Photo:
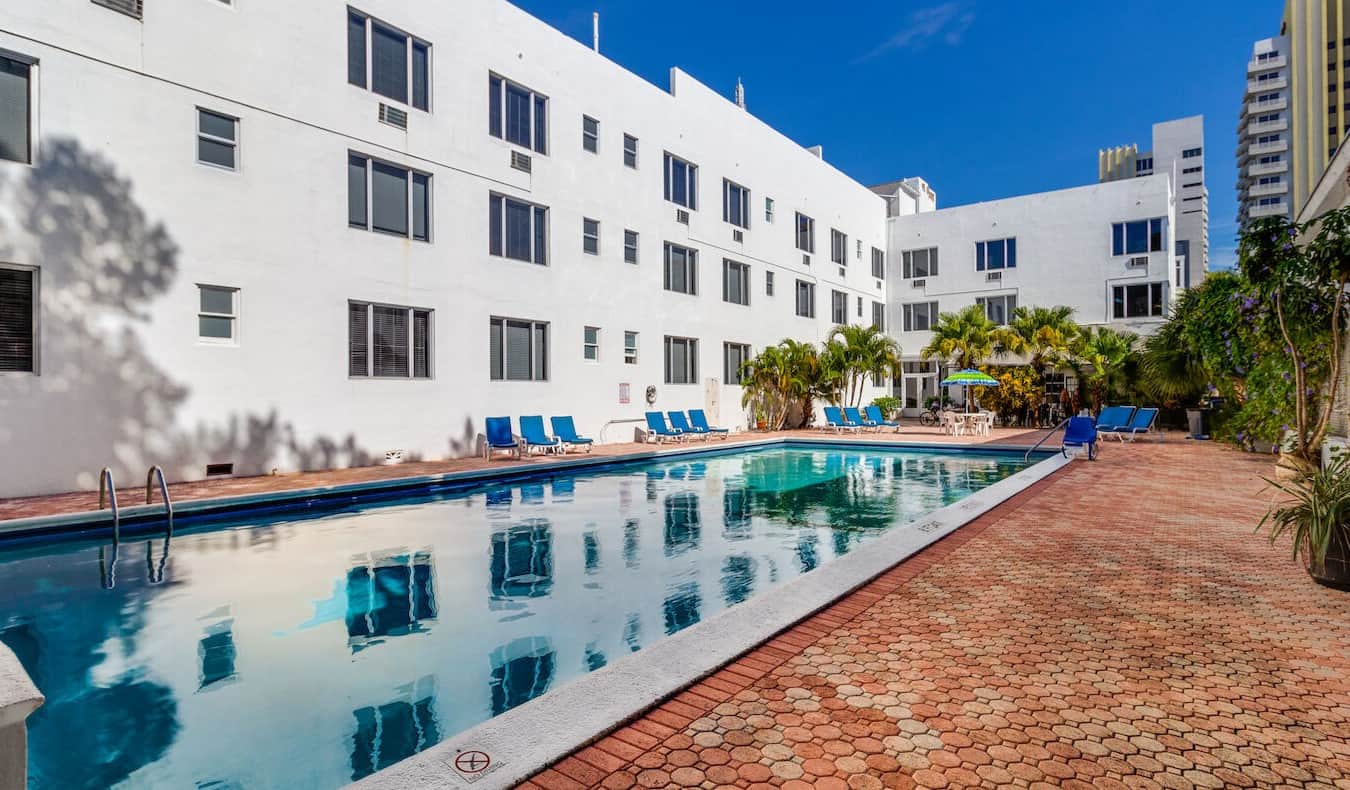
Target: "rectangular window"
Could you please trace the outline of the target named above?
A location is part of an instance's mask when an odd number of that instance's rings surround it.
[[[741,305],[750,305],[749,293],[750,287],[750,270],[749,265],[724,258],[723,279],[723,298],[725,302]]]
[[[425,111],[429,109],[429,44],[399,30],[356,11],[349,11],[348,26],[348,77],[349,83],[393,100]]]
[[[814,253],[815,226],[813,218],[797,212],[795,216],[796,236],[796,249],[809,253]]]
[[[772,223],[774,219],[774,202],[772,198],[766,197],[764,205],[765,207],[765,219],[766,223]]]
[[[836,290],[832,290],[831,295],[831,322],[837,325],[847,323],[847,314],[848,298],[846,293]]]
[[[857,296],[855,301],[856,305],[856,317],[861,318],[863,315],[863,299],[861,296]]]
[[[514,381],[548,381],[548,341],[549,325],[544,322],[492,317],[489,326],[490,379]]]
[[[599,341],[600,329],[597,327],[585,326],[583,332],[583,358],[588,361],[599,361]]]
[[[1006,326],[1010,321],[1017,306],[1017,295],[1000,295],[989,297],[977,297],[976,304],[984,308],[987,318],[998,326]]]
[[[351,301],[349,305],[349,375],[353,377],[374,378],[431,378],[431,310]]]
[[[1143,254],[1162,251],[1164,247],[1165,218],[1159,218],[1116,223],[1112,224],[1112,256]]]
[[[693,295],[697,295],[697,250],[666,242],[664,260],[664,286],[665,290]]]
[[[906,304],[902,306],[903,326],[903,331],[907,332],[914,331],[929,331],[938,318],[938,301]]]
[[[1161,317],[1164,313],[1164,283],[1151,283],[1113,286],[1113,319],[1125,319],[1145,317]]]
[[[638,349],[639,333],[635,331],[624,331],[624,360],[625,364],[637,364],[638,360]]]
[[[624,230],[624,259],[626,263],[634,264],[638,264],[638,241],[639,235],[636,231],[628,230]]]
[[[976,271],[999,270],[1016,267],[1016,238],[1007,238],[980,242],[976,243]]]
[[[1153,169],[1153,157],[1142,157],[1137,159],[1135,164],[1136,174],[1142,175],[1151,173]]]
[[[798,279],[796,283],[796,295],[795,312],[799,317],[815,318],[815,285],[810,282]]]
[[[697,210],[697,166],[665,151],[664,156],[664,196],[666,200],[691,210]]]
[[[231,170],[237,169],[237,156],[238,138],[237,134],[238,120],[233,117],[198,108],[198,129],[197,140],[198,162]]]
[[[24,163],[31,163],[31,126],[32,64],[0,55],[0,159]]]
[[[38,270],[0,264],[0,373],[7,372],[36,373],[37,344]]]
[[[885,275],[885,254],[883,250],[873,247],[872,250],[872,277],[879,279],[884,279]]]
[[[1184,158],[1194,158],[1202,155],[1202,148],[1196,147],[1196,148],[1183,149],[1182,156]]]
[[[723,217],[724,221],[741,228],[749,228],[749,208],[750,194],[748,189],[731,181],[724,179],[723,200]]]
[[[667,336],[664,338],[665,352],[665,384],[697,384],[698,374],[697,360],[698,356],[697,350],[698,343],[697,339]]]
[[[489,225],[490,255],[543,265],[547,265],[548,207],[535,205],[496,194],[490,194],[490,221]]]
[[[198,338],[205,342],[231,344],[237,341],[236,323],[238,316],[237,311],[238,289],[225,287],[199,285]]]
[[[430,175],[355,153],[349,153],[349,226],[408,237],[421,241],[429,241],[430,207]]]
[[[847,265],[847,235],[835,229],[831,229],[831,261],[841,266]]]
[[[724,369],[723,376],[724,384],[731,386],[740,386],[742,382],[741,377],[741,369],[745,362],[749,359],[750,349],[749,345],[728,342],[724,344]]]
[[[886,327],[885,316],[885,304],[873,301],[872,304],[872,326],[879,330],[884,331]]]
[[[902,251],[902,277],[906,279],[915,278],[925,278],[938,275],[938,247]]]
[[[774,296],[774,272],[770,271],[765,271],[765,290],[766,296]]]
[[[583,116],[582,141],[583,149],[592,153],[598,153],[599,133],[599,121],[588,116]]]
[[[1183,174],[1192,174],[1199,173],[1203,171],[1203,166],[1195,166],[1193,167],[1184,168],[1182,171]]]
[[[632,135],[626,134],[623,137],[623,160],[625,166],[636,169],[638,165],[638,139]]]
[[[547,97],[495,74],[489,74],[489,131],[490,135],[541,154],[547,154]]]
[[[599,237],[600,227],[599,221],[587,218],[583,218],[583,252],[592,255],[598,255],[600,248],[600,241]]]

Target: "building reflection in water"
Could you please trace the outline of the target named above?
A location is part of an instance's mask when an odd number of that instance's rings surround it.
[[[583,535],[583,543],[585,571],[587,575],[594,575],[599,572],[601,565],[600,548],[598,536],[595,531],[589,531]]]
[[[351,760],[351,778],[355,781],[404,759],[438,742],[441,736],[435,709],[435,676],[428,675],[399,690],[399,698],[377,707],[363,707],[352,712],[357,722],[352,737]]]
[[[638,652],[641,648],[641,625],[639,613],[632,613],[628,615],[624,630],[624,640],[632,652]]]
[[[591,672],[606,666],[607,662],[607,658],[604,652],[600,649],[595,641],[588,643],[585,649],[585,661],[586,671]]]
[[[485,502],[489,509],[509,509],[513,500],[512,489],[507,487],[489,489],[485,493]]]
[[[744,540],[752,537],[751,505],[749,493],[745,488],[741,487],[734,488],[728,485],[723,494],[723,519],[724,527],[723,536],[729,540]]]
[[[545,519],[531,519],[508,529],[494,532],[491,537],[490,591],[494,600],[517,598],[534,598],[548,595],[553,585],[553,560],[551,523]]]
[[[573,501],[575,494],[575,478],[567,477],[556,478],[551,481],[552,495],[552,502],[557,503],[569,502]]]
[[[699,622],[700,616],[701,599],[697,582],[689,581],[672,587],[664,602],[665,628],[668,635],[673,634]]]
[[[547,691],[554,677],[556,667],[555,651],[546,637],[525,637],[495,649],[490,657],[491,667],[490,691],[493,715],[498,715],[543,694]]]
[[[640,565],[640,528],[638,519],[632,518],[626,521],[623,530],[623,551],[625,566],[630,569],[637,569]]]
[[[355,652],[381,642],[387,637],[404,635],[425,630],[425,623],[435,620],[437,613],[433,559],[428,549],[411,553],[398,549],[354,557],[347,575],[346,589],[347,599],[346,625],[351,649]]]
[[[699,547],[701,520],[698,495],[692,492],[680,492],[667,495],[664,504],[664,542],[666,557],[675,556]]]
[[[204,627],[203,635],[198,644],[199,666],[199,682],[198,691],[203,691],[216,684],[236,678],[236,649],[232,632],[233,618],[228,615],[228,606],[223,611],[207,616],[213,621]]]
[[[818,551],[818,538],[816,534],[805,532],[799,535],[796,550],[801,572],[805,573],[815,569],[820,565]]]
[[[645,493],[647,501],[652,502],[657,501],[659,492],[658,481],[666,479],[666,471],[663,469],[647,470],[646,475]]]
[[[721,580],[724,600],[728,607],[746,601],[753,593],[755,569],[756,564],[754,559],[748,556],[740,555],[726,557],[723,563]]]

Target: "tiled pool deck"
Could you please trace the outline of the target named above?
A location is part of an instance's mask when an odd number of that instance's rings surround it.
[[[1100,462],[1074,464],[762,646],[526,783],[527,790],[577,790],[584,787],[721,787],[864,790],[886,787],[1350,787],[1350,595],[1317,587],[1287,553],[1252,531],[1266,500],[1260,476],[1271,471],[1271,459],[1175,439],[1165,444],[1106,445]]]

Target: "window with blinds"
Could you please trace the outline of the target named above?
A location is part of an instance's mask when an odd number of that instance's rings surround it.
[[[847,310],[848,298],[846,293],[836,290],[832,290],[831,295],[831,321],[835,324],[845,324],[847,321]]]
[[[726,342],[724,346],[724,383],[729,386],[738,386],[742,385],[741,372],[744,363],[750,359],[750,345]]]
[[[424,111],[429,110],[430,44],[354,10],[349,10],[347,35],[348,51],[348,83]]]
[[[548,324],[544,322],[496,317],[490,319],[489,338],[490,379],[514,381],[546,381],[548,377]]]
[[[664,286],[665,290],[693,295],[697,295],[697,251],[692,249],[669,243],[665,243]]]
[[[796,312],[797,316],[813,318],[815,314],[815,285],[810,282],[798,279],[796,283]]]
[[[31,88],[32,68],[31,63],[0,55],[0,159],[26,163],[31,162]]]
[[[429,241],[431,175],[354,153],[349,153],[348,174],[349,198],[349,226],[407,237],[420,241]]]
[[[748,265],[728,259],[724,259],[723,282],[723,298],[725,302],[741,305],[750,305],[750,277]]]
[[[37,271],[32,269],[0,266],[0,372],[36,373],[36,329],[35,310],[37,283]]]
[[[547,265],[548,234],[547,207],[532,204],[495,194],[490,194],[489,245],[490,255],[543,265]],[[598,222],[596,242],[598,252]]]
[[[690,384],[697,383],[698,374],[697,361],[697,339],[667,336],[664,338],[665,352],[665,384]]]
[[[349,302],[349,375],[353,377],[388,378],[431,378],[431,311],[406,307],[357,302]]]

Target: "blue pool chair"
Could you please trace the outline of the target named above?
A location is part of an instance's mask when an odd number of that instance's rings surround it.
[[[520,417],[521,437],[525,453],[528,454],[537,448],[546,453],[559,452],[562,448],[562,444],[556,439],[548,436],[545,430],[543,417],[538,415]]]
[[[859,431],[862,426],[852,423],[845,419],[839,407],[835,406],[825,406],[823,410],[826,423],[821,430],[833,430],[838,433],[844,430]]]
[[[485,421],[484,459],[490,459],[492,452],[511,452],[514,457],[520,458],[520,446],[513,432],[510,417],[488,417]]]
[[[702,431],[691,425],[682,411],[669,411],[668,414],[670,424],[672,428],[690,438],[699,438],[706,440],[710,437],[710,433],[706,431]]]
[[[1139,434],[1152,434],[1161,439],[1162,434],[1156,428],[1156,420],[1159,412],[1158,408],[1140,408],[1135,413],[1127,426],[1113,433],[1122,443],[1128,439],[1132,443]]]
[[[729,429],[722,427],[714,427],[710,425],[703,409],[691,409],[689,412],[689,417],[694,428],[706,432],[711,436],[719,436],[724,439],[728,437],[729,433]]]
[[[667,426],[664,415],[659,411],[647,411],[645,415],[647,426],[647,436],[649,440],[654,440],[659,443],[671,440],[684,440],[684,434],[678,430],[673,430]]]
[[[593,445],[593,440],[577,435],[572,415],[566,416],[552,416],[550,421],[554,437],[562,443],[564,452],[568,449],[574,447],[584,447],[589,454]]]
[[[845,407],[842,412],[849,423],[858,425],[862,429],[867,430],[880,431],[881,425],[875,422],[870,419],[863,416],[858,407]]]
[[[864,412],[871,421],[882,427],[888,427],[893,428],[897,433],[900,426],[899,422],[885,419],[880,407],[876,405],[870,405],[865,407]]]
[[[1086,448],[1089,460],[1095,460],[1097,451],[1098,431],[1091,417],[1071,417],[1068,422],[1062,442],[1061,452],[1068,458],[1068,448]]]
[[[1095,428],[1100,433],[1112,434],[1128,427],[1135,412],[1135,406],[1109,406],[1103,408],[1096,421]]]

